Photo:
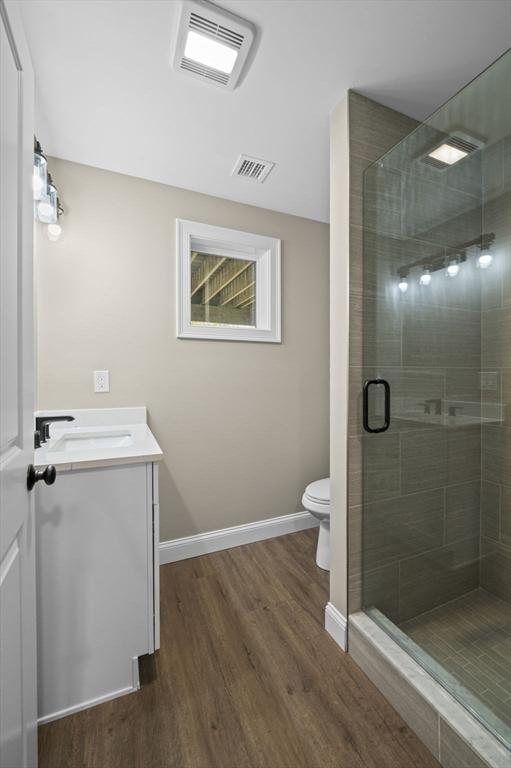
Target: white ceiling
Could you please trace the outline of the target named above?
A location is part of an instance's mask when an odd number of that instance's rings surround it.
[[[329,113],[348,87],[422,120],[511,45],[511,1],[503,0],[219,0],[219,4],[255,23],[260,33],[252,64],[240,86],[230,93],[174,72],[169,63],[179,4],[173,0],[20,0],[37,79],[37,131],[46,152],[70,160],[318,220],[328,221]],[[229,176],[240,151],[278,163],[265,183],[261,185]]]

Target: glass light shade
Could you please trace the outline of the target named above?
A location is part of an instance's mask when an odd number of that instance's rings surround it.
[[[487,251],[483,251],[478,259],[478,267],[482,269],[486,269],[491,266],[493,259],[492,255]]]
[[[190,30],[187,36],[184,55],[187,58],[227,74],[231,74],[233,69],[239,52],[232,48],[215,40]]]
[[[47,187],[47,160],[40,152],[34,152],[33,177],[33,197],[36,201],[41,200]]]
[[[402,278],[399,283],[398,285],[399,289],[402,293],[405,293],[408,289],[408,282],[406,278]]]
[[[430,272],[426,268],[421,276],[419,281],[421,286],[429,286],[432,278]]]
[[[53,242],[57,241],[61,235],[62,229],[61,225],[57,223],[55,224],[49,224],[47,228],[47,235],[49,240]]]
[[[458,273],[460,268],[458,263],[455,261],[450,262],[450,263],[447,268],[447,273],[448,277],[452,278],[456,277]]]
[[[52,184],[48,184],[45,194],[36,205],[37,217],[40,222],[48,224],[56,224],[58,217],[57,190]]]

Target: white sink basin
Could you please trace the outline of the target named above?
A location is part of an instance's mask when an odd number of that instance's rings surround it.
[[[51,438],[35,450],[34,465],[38,469],[50,464],[55,465],[60,472],[92,467],[154,462],[161,460],[163,454],[147,424],[147,415],[145,407],[112,409],[81,409],[49,412],[48,416],[68,415],[73,417],[73,422],[52,422],[50,429]],[[43,411],[35,415],[44,415]]]
[[[128,447],[133,444],[133,437],[130,431],[124,430],[111,430],[107,431],[93,431],[71,432],[61,435],[48,449],[48,453],[57,452],[67,452],[71,453],[85,450],[96,451],[99,449],[107,449]]]

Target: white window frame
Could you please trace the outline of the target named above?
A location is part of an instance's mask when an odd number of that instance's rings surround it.
[[[239,231],[181,219],[176,219],[176,255],[177,277],[176,283],[177,333],[178,338],[229,340],[281,343],[281,243],[280,239]],[[256,327],[192,324],[191,317],[191,251],[199,251],[256,262]]]

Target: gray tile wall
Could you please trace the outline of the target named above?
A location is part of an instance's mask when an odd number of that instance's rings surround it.
[[[395,260],[400,256],[391,230],[399,227],[399,221],[395,214],[395,204],[399,199],[399,188],[389,192],[390,222],[391,235],[367,240],[363,255],[363,171],[415,128],[418,124],[415,120],[372,101],[354,92],[349,93],[350,151],[350,401],[348,461],[349,467],[348,515],[349,539],[349,612],[360,610],[362,602],[362,518],[361,514],[363,457],[360,404],[361,386],[365,376],[364,359],[372,356],[372,364],[399,365],[401,321],[379,296],[383,283],[393,272]],[[399,433],[384,435],[379,443],[375,443],[370,466],[365,481],[365,492],[369,498],[382,499],[399,494]],[[389,584],[397,582],[397,569],[392,564],[389,570],[375,567],[370,576],[375,589],[383,588],[381,600],[388,598],[391,603],[396,599],[397,591],[389,588]],[[379,345],[371,343],[364,325],[370,317],[373,325],[385,328],[385,340]],[[377,196],[379,190],[375,187],[373,198]],[[380,259],[382,251],[387,255]]]
[[[483,215],[484,229],[495,233],[494,264],[483,276],[482,341],[482,368],[491,374],[488,380],[489,386],[483,390],[483,410],[493,410],[497,404],[501,423],[483,425],[482,436],[481,546],[480,583],[485,589],[511,602],[511,137],[488,148],[483,157]]]

